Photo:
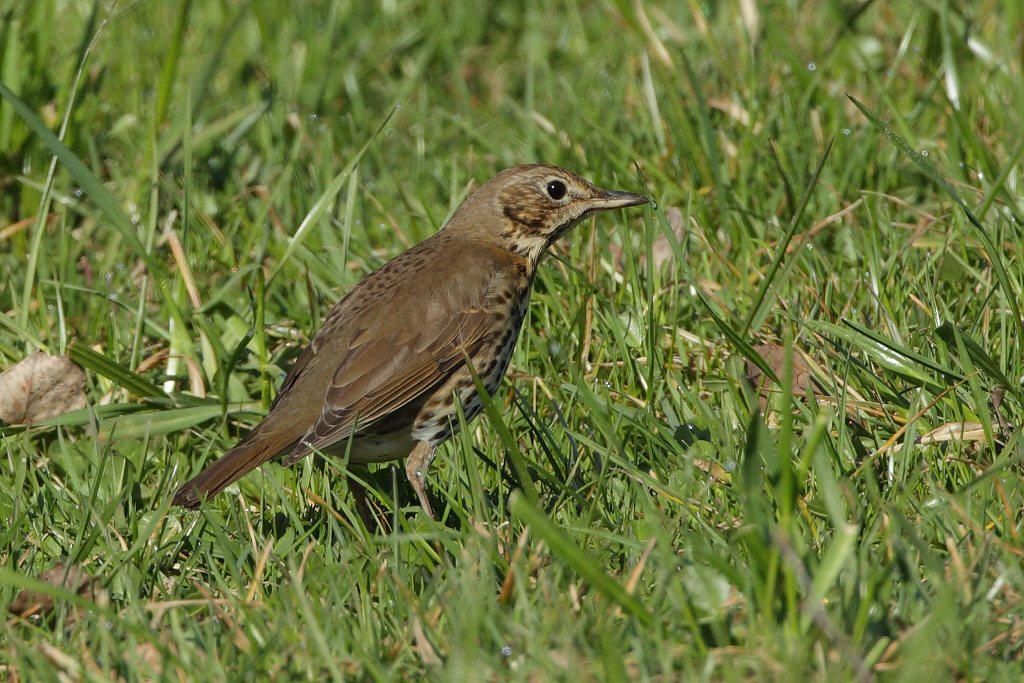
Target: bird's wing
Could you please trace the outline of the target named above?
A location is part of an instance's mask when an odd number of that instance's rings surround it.
[[[383,418],[419,400],[424,400],[461,365],[478,350],[491,326],[489,313],[482,309],[465,312],[446,326],[442,333],[424,345],[422,333],[404,340],[392,338],[376,339],[351,350],[333,377],[328,388],[322,412],[317,421],[288,456],[286,462],[290,464],[305,456],[313,449],[322,449],[349,437],[354,427],[361,432]]]
[[[297,358],[283,380],[271,405],[269,412],[273,412],[280,402],[289,395],[289,391],[303,374],[309,364],[320,352],[327,340],[327,336],[319,333],[303,350]],[[344,330],[337,330],[336,321],[339,311],[343,311],[343,307],[336,306],[329,314],[322,327],[332,331],[336,334],[343,334]]]
[[[463,273],[459,283],[452,287],[434,289],[428,281],[404,302],[400,310],[373,321],[363,329],[347,331],[347,348],[336,350],[341,358],[327,386],[321,415],[287,457],[286,464],[294,463],[315,449],[324,449],[349,437],[353,430],[360,432],[387,416],[426,399],[459,367],[480,348],[492,326],[494,313],[489,304],[489,293],[506,288],[508,277],[499,269],[485,268],[473,273]]]

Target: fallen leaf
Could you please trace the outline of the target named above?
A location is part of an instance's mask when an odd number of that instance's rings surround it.
[[[758,366],[749,359],[745,359],[747,377],[751,381],[758,393],[758,400],[760,409],[763,415],[767,411],[770,394],[778,390],[769,386],[771,381],[761,370]],[[792,386],[791,391],[794,396],[806,396],[806,388],[811,384],[812,376],[810,367],[800,353],[794,350],[792,357]],[[782,347],[771,344],[757,344],[752,347],[767,363],[776,376],[781,379],[784,373],[785,353]]]
[[[986,438],[984,427],[980,422],[949,422],[917,438],[917,443],[924,444],[951,442],[984,442]]]
[[[949,443],[958,443],[964,446],[971,444],[983,444],[987,439],[983,423],[976,422],[950,422],[942,425],[925,434],[917,436],[914,443],[922,445]],[[872,458],[889,454],[903,447],[905,440],[898,440],[907,430],[906,424],[873,454]],[[997,439],[997,444],[1000,448],[1004,445]],[[995,429],[999,425],[993,424],[991,428]],[[951,454],[948,458],[954,458]]]
[[[96,579],[87,573],[81,565],[69,565],[61,561],[50,569],[42,572],[37,578],[46,584],[63,588],[94,600],[99,604],[106,604],[106,593],[100,589],[95,589]],[[23,618],[34,616],[46,617],[53,612],[55,605],[53,596],[44,592],[25,589],[20,591],[7,608],[10,613]],[[75,609],[69,616],[69,622],[74,620]]]
[[[84,371],[65,356],[50,356],[42,352],[36,352],[16,364],[0,375],[0,420],[10,424],[30,424],[86,407],[84,389],[86,377]]]

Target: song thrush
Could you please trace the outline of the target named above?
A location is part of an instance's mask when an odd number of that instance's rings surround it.
[[[548,246],[579,221],[594,212],[643,204],[649,199],[633,193],[603,190],[571,172],[548,165],[525,165],[501,171],[471,195],[438,233],[404,252],[367,276],[339,301],[286,376],[267,416],[246,437],[177,491],[173,503],[192,508],[275,456],[284,454],[289,465],[315,451],[349,456],[351,462],[361,464],[406,458],[406,474],[427,514],[433,516],[423,485],[436,447],[458,430],[457,400],[468,423],[483,407],[471,373],[476,373],[489,394],[497,389],[505,373],[524,318],[538,261]]]

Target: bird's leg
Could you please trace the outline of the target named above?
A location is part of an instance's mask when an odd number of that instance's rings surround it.
[[[434,455],[435,447],[425,442],[421,441],[416,443],[406,460],[405,465],[407,477],[417,495],[422,506],[428,517],[434,519],[431,507],[425,491],[425,482],[430,463]]]
[[[369,531],[375,531],[381,526],[378,520],[372,512],[367,501],[366,490],[362,483],[350,474],[347,474],[346,480],[350,490],[353,495],[358,513]],[[360,467],[360,474],[365,475],[369,474],[368,468],[364,467]],[[350,463],[347,467],[352,468],[354,465]]]

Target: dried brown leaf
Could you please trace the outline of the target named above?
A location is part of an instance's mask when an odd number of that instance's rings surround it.
[[[84,392],[85,374],[81,368],[64,356],[50,356],[42,352],[35,352],[10,368],[0,375],[0,419],[10,424],[31,424],[87,406]]]
[[[81,565],[72,565],[62,562],[43,572],[36,578],[47,584],[63,588],[94,600],[99,604],[103,604],[107,601],[102,591],[95,590],[96,579],[87,573]],[[53,596],[47,593],[25,589],[21,591],[9,605],[8,612],[23,618],[37,615],[44,617],[48,615],[54,610],[55,604]]]
[[[757,391],[759,406],[762,413],[767,412],[770,395],[774,390],[769,385],[771,381],[752,360],[745,359],[747,376]],[[797,396],[806,396],[806,387],[813,386],[811,368],[800,353],[794,352],[792,356],[792,395]],[[775,375],[781,379],[784,373],[785,352],[782,347],[772,344],[758,344],[753,346],[754,350],[765,360]]]
[[[918,438],[918,443],[925,444],[951,442],[983,442],[987,439],[984,427],[980,422],[951,422],[942,425],[923,435]]]

